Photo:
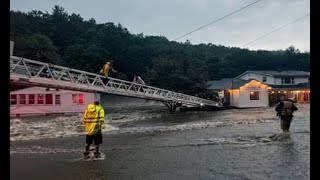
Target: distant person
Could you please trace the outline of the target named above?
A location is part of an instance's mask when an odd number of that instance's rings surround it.
[[[134,77],[133,82],[138,84],[142,84],[145,85],[145,83],[142,79],[141,77],[136,74],[134,74]]]
[[[102,144],[102,132],[101,132],[104,127],[104,113],[105,113],[103,108],[100,104],[98,100],[95,100],[93,104],[89,104],[86,109],[84,115],[84,125],[86,137],[86,145],[84,155],[86,158],[89,154],[90,146],[93,142],[95,146],[95,148],[94,155],[99,157],[100,156],[99,145]]]
[[[280,116],[280,120],[281,128],[283,131],[284,132],[289,132],[289,130],[293,115],[293,112],[298,110],[298,109],[294,104],[292,100],[288,99],[286,99],[285,95],[281,95],[280,97],[280,101],[276,106],[275,111],[277,111],[277,116]]]
[[[110,72],[115,73],[119,72],[117,71],[113,68],[113,60],[110,60],[105,63],[107,64],[103,64],[105,65],[101,68],[100,73],[101,74],[105,76],[107,80],[106,79],[105,84],[108,80],[108,78],[110,74]]]

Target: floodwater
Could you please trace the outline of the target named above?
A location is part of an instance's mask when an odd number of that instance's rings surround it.
[[[274,108],[235,109],[230,110],[206,112],[182,112],[170,113],[164,105],[154,104],[147,107],[141,106],[127,107],[116,106],[112,108],[106,106],[107,116],[106,127],[103,131],[103,142],[101,149],[105,156],[104,160],[94,161],[82,161],[81,158],[85,142],[82,124],[82,114],[70,116],[14,118],[10,120],[10,138],[11,142],[10,151],[10,179],[84,179],[88,180],[105,179],[310,179],[310,106],[306,104],[297,104],[299,109],[294,115],[289,134],[281,133],[279,121],[275,114]]]

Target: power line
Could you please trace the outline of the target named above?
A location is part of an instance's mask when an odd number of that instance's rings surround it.
[[[285,27],[298,21],[310,15],[310,13],[307,13],[307,14],[295,20],[280,27],[260,37],[250,42],[243,45],[243,46],[247,46],[247,45],[252,43],[265,37],[273,33],[274,32],[275,32]]]
[[[254,4],[260,2],[258,1],[262,1],[263,0],[258,0],[245,6],[224,16],[205,25],[202,26],[194,30],[179,37],[173,40],[175,41],[190,34],[199,30],[210,25],[219,21],[222,19],[223,19],[231,15],[244,9]]]

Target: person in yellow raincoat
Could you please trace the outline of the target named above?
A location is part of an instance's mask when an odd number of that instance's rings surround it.
[[[117,71],[113,69],[113,60],[109,60],[102,68],[100,71],[100,74],[102,74],[106,77],[109,77],[110,74],[109,74],[111,70],[113,73],[117,73]]]
[[[104,127],[104,123],[105,119],[104,120],[105,114],[103,107],[100,104],[98,100],[95,100],[93,104],[89,104],[86,109],[84,115],[84,126],[86,137],[86,145],[84,155],[85,156],[89,155],[90,145],[94,142],[95,147],[95,151],[94,154],[98,156],[100,155],[99,148],[99,146],[102,142],[102,132],[101,132]]]

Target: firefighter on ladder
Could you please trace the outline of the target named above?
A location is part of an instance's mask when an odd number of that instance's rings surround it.
[[[101,74],[105,76],[105,80],[104,83],[106,84],[108,82],[108,78],[110,74],[110,70],[112,73],[116,73],[119,71],[116,71],[113,67],[113,60],[108,60],[105,65],[101,68],[100,73]]]

